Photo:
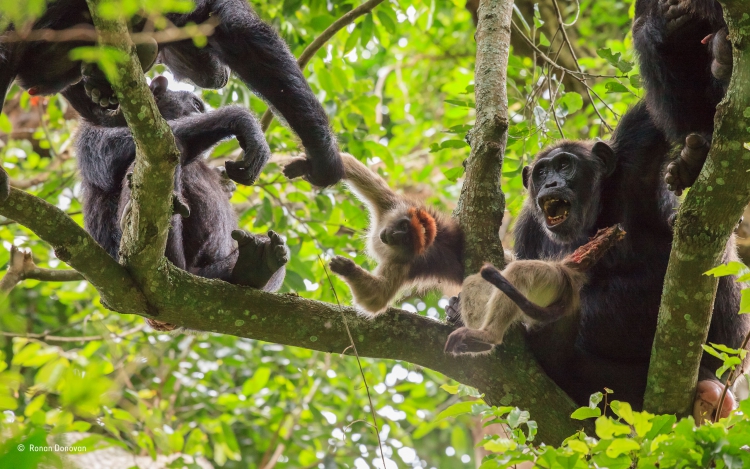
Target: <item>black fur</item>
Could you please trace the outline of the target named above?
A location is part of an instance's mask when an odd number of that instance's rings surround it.
[[[270,233],[271,238],[238,233],[236,216],[228,199],[227,192],[218,172],[208,167],[201,157],[217,142],[235,135],[244,149],[255,162],[253,173],[257,176],[269,158],[270,153],[258,124],[248,111],[237,106],[224,107],[206,114],[203,102],[191,93],[168,91],[164,77],[156,77],[151,85],[157,105],[172,129],[181,152],[181,159],[175,179],[177,196],[186,202],[190,210],[189,218],[173,215],[166,255],[176,266],[200,276],[214,278],[273,291],[281,286],[285,274],[286,250],[277,235]],[[135,161],[135,144],[129,129],[123,121],[118,127],[105,127],[85,122],[81,126],[77,141],[77,158],[83,186],[83,206],[85,229],[117,260],[121,234],[120,221],[130,198],[130,185],[126,177]],[[232,237],[241,241],[239,250]]]
[[[578,404],[586,405],[590,394],[607,387],[615,391],[615,398],[629,402],[637,408],[641,408],[663,285],[672,243],[671,219],[678,202],[661,178],[664,155],[668,154],[669,144],[663,133],[654,126],[645,105],[641,103],[624,115],[610,142],[616,161],[614,171],[608,178],[602,158],[592,155],[592,143],[566,142],[540,153],[528,173],[533,174],[538,161],[560,148],[577,157],[575,174],[558,180],[569,180],[569,194],[573,194],[571,212],[577,211],[584,215],[566,220],[552,231],[546,227],[536,197],[545,189],[529,181],[529,195],[515,228],[515,248],[518,259],[560,259],[582,245],[599,229],[620,223],[627,233],[624,240],[614,246],[589,272],[590,280],[581,291],[581,319],[574,324],[564,321],[530,333],[532,347],[545,370]],[[739,288],[729,276],[720,279],[708,341],[738,347],[749,328],[748,318],[739,315]],[[700,379],[708,379],[719,366],[716,360],[704,353]],[[725,254],[725,260],[737,259],[732,243]],[[574,344],[569,340],[572,335],[577,336]]]
[[[260,20],[245,0],[197,0],[195,11],[185,14],[167,14],[167,18],[177,27],[192,23],[201,24],[211,19],[219,21],[214,34],[208,37],[208,45],[202,49],[195,46],[191,40],[159,44],[159,60],[168,66],[178,78],[184,78],[203,88],[218,88],[226,85],[229,70],[234,72],[273,106],[297,133],[304,145],[309,162],[308,178],[314,185],[325,186],[336,183],[344,174],[335,139],[329,127],[327,116],[315,97],[287,46],[269,25]],[[110,119],[99,105],[85,98],[84,88],[88,85],[90,90],[92,77],[87,75],[82,82],[81,63],[69,60],[68,53],[72,48],[91,44],[84,41],[60,42],[37,42],[0,42],[0,97],[3,103],[7,91],[14,79],[23,87],[37,94],[49,94],[59,92],[74,84],[77,88],[68,96],[76,109],[92,122],[106,126]],[[46,13],[34,24],[34,29],[51,29],[60,30],[73,27],[91,27],[92,23],[85,0],[59,0],[49,4]],[[131,26],[135,31],[144,28],[142,22]]]

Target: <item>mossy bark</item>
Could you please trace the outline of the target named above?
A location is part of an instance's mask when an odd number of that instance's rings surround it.
[[[750,3],[745,0],[722,0],[734,51],[733,73],[726,97],[717,108],[712,148],[698,180],[689,192],[679,210],[675,227],[675,236],[665,281],[656,334],[651,359],[645,403],[645,408],[652,412],[685,415],[690,414],[702,353],[701,344],[706,343],[718,281],[702,274],[721,262],[726,243],[750,199],[750,152],[746,146],[750,140],[750,20]]]

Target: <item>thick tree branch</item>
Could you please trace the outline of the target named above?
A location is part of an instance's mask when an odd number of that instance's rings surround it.
[[[702,353],[701,346],[707,338],[718,281],[702,274],[721,262],[726,243],[750,198],[750,153],[746,146],[749,139],[746,119],[750,102],[750,3],[744,0],[722,0],[734,50],[733,74],[726,97],[717,108],[712,148],[698,180],[689,193],[679,210],[675,230],[675,237],[666,276],[655,341],[653,347],[645,403],[646,409],[652,412],[686,415],[690,413]]]
[[[160,113],[146,82],[124,19],[106,20],[97,12],[101,0],[87,0],[94,24],[98,33],[100,44],[118,49],[127,53],[127,60],[118,65],[119,77],[109,77],[119,100],[121,109],[136,142],[136,163],[132,180],[131,212],[127,226],[124,230],[120,250],[122,263],[127,266],[138,283],[144,286],[144,291],[154,291],[148,283],[148,279],[158,266],[167,262],[164,256],[170,222],[175,168],[179,161],[180,154],[170,128]]]
[[[330,25],[314,40],[305,49],[297,60],[299,66],[302,70],[312,58],[325,44],[329,40],[338,32],[353,22],[358,18],[370,12],[378,5],[385,0],[369,0],[359,6],[353,9],[339,18]],[[261,127],[263,131],[267,130],[273,120],[274,116],[270,107],[263,115],[261,119]]]
[[[52,246],[58,258],[72,267],[77,271],[99,291],[102,303],[111,309],[123,313],[147,314],[151,309],[143,295],[126,270],[113,259],[79,226],[60,209],[38,198],[17,189],[11,189],[9,196],[4,202],[0,202],[0,215],[12,219],[30,229],[38,236]],[[0,169],[0,188],[8,174]]]

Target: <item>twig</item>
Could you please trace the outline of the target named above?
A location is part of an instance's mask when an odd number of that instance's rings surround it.
[[[0,331],[0,336],[12,338],[16,337],[21,338],[34,339],[46,342],[86,342],[110,339],[122,338],[142,331],[145,327],[145,323],[143,323],[121,333],[111,333],[107,335],[73,337],[48,335],[47,333],[37,334],[27,334],[11,333]]]
[[[321,49],[326,42],[330,39],[339,31],[347,26],[358,18],[368,13],[385,0],[369,0],[348,12],[335,21],[312,42],[305,49],[297,60],[299,66],[302,70],[314,55]],[[263,131],[267,130],[273,119],[274,115],[270,108],[263,114],[261,121],[261,127]]]
[[[736,371],[742,367],[736,366],[732,368],[722,391],[713,419],[714,422],[718,421],[722,412],[723,406],[729,386],[731,386],[737,377],[735,374]],[[747,345],[750,340],[750,330],[746,335],[739,349],[740,350],[746,350]]]
[[[358,352],[345,315],[340,309],[342,319],[350,341],[350,346],[354,353],[365,387],[370,407],[372,417],[382,461],[384,469],[387,467],[384,457],[384,454],[375,412],[375,408],[372,401],[371,395]],[[339,308],[341,308],[340,302],[336,291],[324,262],[319,256],[319,260],[323,266],[326,276]]]
[[[7,273],[0,281],[0,295],[8,295],[16,285],[25,280],[30,279],[48,282],[65,282],[80,281],[84,280],[83,276],[75,270],[59,270],[39,268],[35,264],[30,250],[21,250],[15,246],[11,246]]]

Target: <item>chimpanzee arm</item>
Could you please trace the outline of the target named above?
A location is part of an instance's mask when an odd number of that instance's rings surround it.
[[[120,187],[129,167],[135,159],[136,147],[130,131],[127,127],[108,128],[95,126],[84,126],[80,132],[77,143],[77,157],[79,169],[82,177],[85,181],[107,191]]]
[[[344,171],[335,139],[329,126],[327,115],[316,99],[288,47],[273,29],[254,14],[245,0],[223,0],[213,2],[213,12],[221,21],[209,41],[210,45],[218,51],[221,58],[243,81],[253,88],[279,112],[301,139],[310,163],[310,170],[307,177],[310,182],[319,186],[327,186],[335,183],[343,177]]]
[[[19,52],[18,49],[21,46],[17,43],[0,43],[0,112],[2,109],[6,95],[11,85],[15,78],[17,71],[17,64]]]
[[[271,154],[260,127],[253,115],[244,108],[237,106],[227,106],[208,113],[188,116],[169,122],[175,136],[182,149],[181,163],[185,165],[189,164],[214,145],[220,141],[233,136],[237,138],[245,154],[237,161],[226,162],[226,170],[230,178],[239,183],[247,185],[254,183],[265,165],[270,158]]]

